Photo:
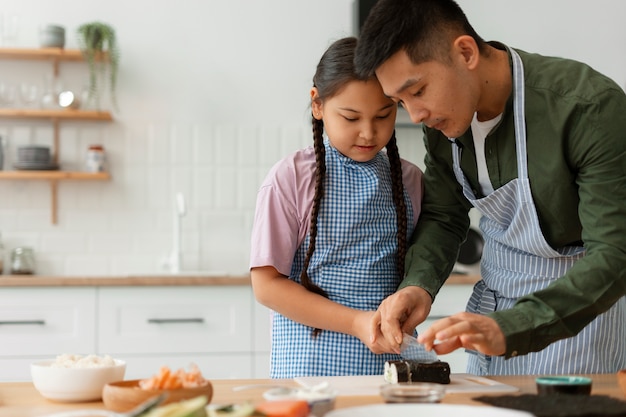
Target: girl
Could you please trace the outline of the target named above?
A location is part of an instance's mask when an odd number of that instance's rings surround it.
[[[354,74],[353,61],[356,39],[352,37],[335,41],[324,54],[319,62],[310,93],[314,144],[283,159],[272,168],[259,191],[252,235],[251,278],[256,300],[275,311],[272,334],[271,378],[291,378],[301,376],[319,376],[383,374],[385,360],[400,359],[397,355],[380,353],[393,350],[381,336],[375,344],[370,329],[370,320],[381,301],[395,291],[403,275],[407,243],[419,215],[422,192],[422,173],[418,167],[399,158],[394,131],[397,106],[385,96],[376,78],[360,79]]]

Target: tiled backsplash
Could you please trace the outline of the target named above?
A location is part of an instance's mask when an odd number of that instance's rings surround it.
[[[61,123],[59,159],[63,169],[82,170],[85,152],[90,144],[103,144],[112,178],[109,182],[61,181],[58,187],[58,225],[50,222],[50,190],[46,181],[0,181],[0,231],[6,252],[17,246],[32,246],[35,250],[38,274],[53,275],[87,276],[165,273],[163,262],[171,252],[175,194],[181,191],[186,197],[187,213],[182,219],[182,242],[183,270],[204,270],[243,274],[248,270],[249,240],[258,186],[272,165],[283,156],[312,142],[311,129],[306,126],[266,126],[256,127],[195,123],[131,125],[117,120],[112,123]],[[52,128],[48,122],[3,122],[0,135],[8,139],[6,169],[10,169],[16,148],[21,144],[52,144]],[[423,149],[420,130],[413,127],[398,128],[400,152],[403,157],[422,165]]]

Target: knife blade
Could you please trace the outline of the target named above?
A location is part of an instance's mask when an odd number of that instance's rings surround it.
[[[409,360],[413,360],[425,363],[430,363],[435,362],[439,360],[435,352],[433,351],[427,351],[423,344],[419,343],[416,338],[407,334],[403,334],[403,341],[400,347],[400,354],[403,359]]]

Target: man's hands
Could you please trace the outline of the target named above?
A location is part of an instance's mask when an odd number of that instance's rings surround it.
[[[383,346],[388,346],[393,348],[387,352],[400,353],[400,346],[402,342],[404,333],[412,334],[416,326],[425,320],[430,311],[432,303],[432,299],[429,293],[420,287],[414,286],[410,286],[402,289],[391,295],[384,300],[373,315],[370,322],[370,326],[371,344],[377,343]],[[385,343],[380,339],[385,339]]]
[[[504,335],[501,330],[496,321],[489,317],[477,314],[461,312],[435,322],[427,330],[418,336],[418,342],[423,343],[427,350],[434,349],[437,354],[444,354],[449,353],[459,348],[464,348],[477,351],[487,355],[497,356],[505,353],[506,349],[506,341]]]

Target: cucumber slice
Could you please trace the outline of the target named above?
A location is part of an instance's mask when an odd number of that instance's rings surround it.
[[[168,404],[154,409],[145,414],[142,414],[141,417],[207,417],[206,407],[208,400],[206,396],[199,396],[191,399]]]
[[[208,407],[208,417],[246,417],[255,415],[255,409],[253,405],[249,403],[243,404],[234,404],[225,406],[217,407]]]

